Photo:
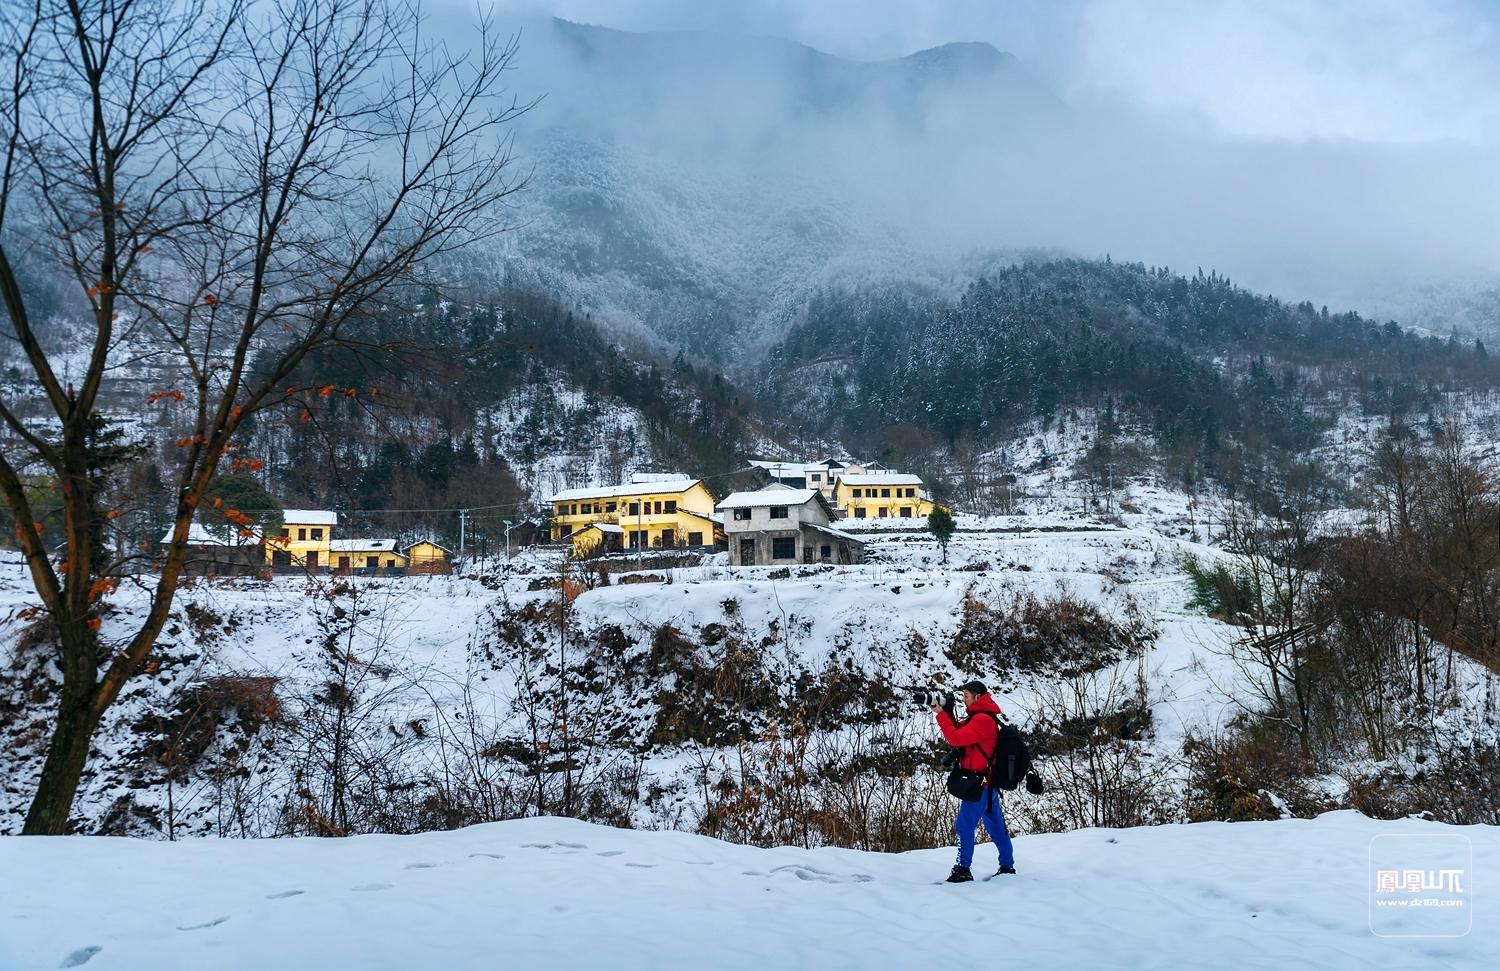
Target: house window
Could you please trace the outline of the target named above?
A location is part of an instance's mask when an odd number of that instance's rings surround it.
[[[916,493],[915,488],[907,488],[904,495],[908,498],[914,498]]]
[[[587,515],[592,514],[593,510],[592,504],[586,503],[581,505],[581,513]]]
[[[702,532],[689,532],[687,535],[687,545],[690,547],[698,547],[703,545],[703,536]]]
[[[671,548],[675,547],[675,531],[671,529],[664,529],[661,534],[661,546],[664,548]]]
[[[557,506],[556,515],[561,516],[567,516],[567,504],[558,504]]]
[[[644,531],[629,531],[629,546],[632,548],[639,548],[645,545],[645,537],[646,535]]]
[[[816,483],[821,483],[821,475],[817,473],[812,473],[809,477],[809,481]]]
[[[388,559],[386,562],[386,568],[395,568],[396,564],[394,559]]]
[[[655,514],[659,515],[663,513],[663,503],[660,501],[655,501],[654,506],[655,510]]]
[[[900,516],[904,518],[910,518],[912,515],[912,508],[908,506],[905,506],[900,508]]]
[[[617,502],[608,502],[605,507],[605,511],[609,513],[616,512],[617,508]]]
[[[633,502],[629,504],[628,515],[635,516],[640,515],[640,502]]]
[[[854,488],[852,491],[852,498],[861,498],[861,494],[862,490],[858,488]]]
[[[881,506],[878,510],[878,514],[879,518],[888,518],[888,507]]]
[[[881,489],[881,498],[889,498],[891,494],[889,489]]]
[[[675,514],[677,511],[677,502],[674,500],[665,501],[665,512],[668,514]]]
[[[795,559],[796,553],[795,549],[796,543],[795,537],[777,537],[772,539],[772,559]]]
[[[867,509],[858,506],[854,511],[854,518],[866,518]]]
[[[307,537],[307,530],[304,528],[300,528],[298,531],[298,537],[297,537],[299,541],[306,541]]]
[[[283,528],[278,531],[278,536],[282,538],[289,538],[290,532],[288,528]]]
[[[314,528],[311,532],[311,538],[315,541],[321,541],[323,537],[323,530]]]
[[[570,515],[578,515],[578,504],[570,504]]]
[[[752,509],[748,507],[742,507],[733,509],[733,521],[748,521],[751,519]]]
[[[366,569],[378,569],[379,565],[379,556],[368,556],[366,559]]]
[[[789,518],[789,507],[785,506],[771,506],[769,515],[771,519],[785,519]]]
[[[827,562],[831,559],[831,545],[822,545],[820,549],[820,557],[822,561]]]
[[[351,558],[347,556],[340,556],[338,560],[339,571],[348,571],[351,567]]]

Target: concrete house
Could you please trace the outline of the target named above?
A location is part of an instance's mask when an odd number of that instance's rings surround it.
[[[337,525],[338,517],[336,512],[328,510],[285,509],[284,523],[277,537],[269,538],[265,548],[268,565],[276,568],[316,573],[329,566],[333,530]]]
[[[832,527],[832,510],[818,489],[796,489],[774,488],[755,492],[733,493],[716,506],[723,516],[730,564],[739,566],[826,563],[863,563],[863,542]]]

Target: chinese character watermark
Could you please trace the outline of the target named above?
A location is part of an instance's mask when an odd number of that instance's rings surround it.
[[[1370,930],[1381,937],[1455,937],[1467,935],[1472,927],[1472,845],[1465,836],[1454,834],[1391,834],[1375,837],[1370,844],[1369,864]]]

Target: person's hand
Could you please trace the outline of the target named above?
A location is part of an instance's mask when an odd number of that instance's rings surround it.
[[[930,707],[933,712],[936,713],[943,710],[942,706],[939,700],[935,698],[930,703]]]

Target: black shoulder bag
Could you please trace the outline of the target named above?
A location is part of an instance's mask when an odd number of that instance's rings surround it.
[[[986,758],[989,765],[985,773],[957,766],[950,772],[947,782],[948,792],[965,802],[977,802],[983,797],[986,781],[993,768],[995,750]],[[999,749],[999,721],[991,712],[981,712],[977,714],[989,715],[996,723],[997,735],[995,749]],[[965,724],[974,717],[970,716],[965,720]]]

